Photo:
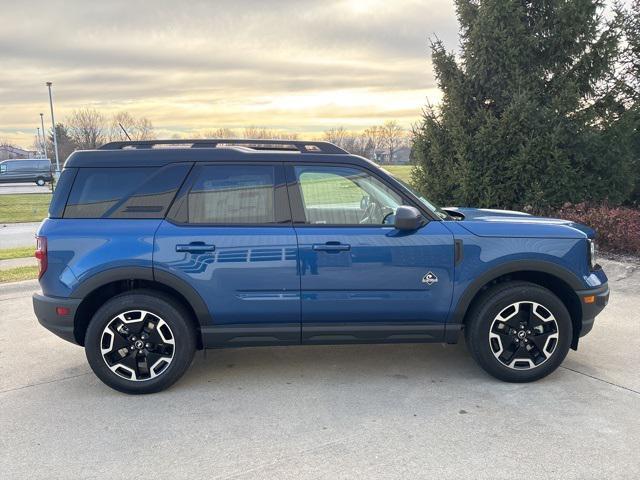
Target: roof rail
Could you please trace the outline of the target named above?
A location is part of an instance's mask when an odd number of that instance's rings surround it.
[[[216,148],[219,146],[234,146],[238,145],[247,147],[258,150],[281,150],[298,151],[302,153],[335,154],[349,154],[345,150],[329,142],[319,141],[279,140],[257,139],[170,139],[168,140],[115,141],[106,144],[98,148],[102,150],[141,149],[153,149],[154,147],[168,145],[183,145],[192,148]]]

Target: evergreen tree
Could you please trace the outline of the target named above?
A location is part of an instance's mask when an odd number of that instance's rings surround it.
[[[78,148],[68,131],[67,127],[61,123],[56,123],[56,130],[58,149],[58,155],[61,169],[63,168],[64,164],[71,153],[72,153]],[[47,149],[48,155],[55,169],[55,162],[54,139],[52,130],[49,130],[47,137]]]
[[[432,58],[438,84],[444,96],[438,108],[427,104],[422,122],[416,131],[413,152],[417,165],[414,171],[414,181],[425,195],[441,203],[487,207],[520,208],[531,206],[537,209],[559,206],[565,201],[608,200],[617,203],[627,199],[633,187],[628,135],[611,113],[617,107],[615,96],[599,94],[599,87],[612,73],[617,59],[619,36],[602,18],[603,1],[594,0],[456,0],[457,14],[460,25],[461,51],[459,59],[438,40],[431,43]]]
[[[616,8],[616,17],[622,39],[622,45],[619,71],[623,92],[623,100],[627,109],[622,116],[622,120],[628,125],[628,130],[631,136],[631,147],[634,159],[635,183],[635,188],[630,200],[636,204],[640,204],[640,0],[633,0],[629,8],[625,9],[619,4]]]

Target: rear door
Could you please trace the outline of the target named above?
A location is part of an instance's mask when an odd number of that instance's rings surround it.
[[[357,166],[301,164],[287,169],[294,222],[298,239],[300,259],[302,342],[313,343],[440,340],[444,333],[444,327],[452,296],[454,259],[454,244],[452,234],[440,221],[430,221],[417,231],[405,232],[393,228],[394,209],[403,204],[411,204],[409,200],[373,172]]]
[[[154,270],[157,278],[163,275],[177,277],[193,287],[206,304],[211,323],[202,326],[204,340],[207,346],[288,343],[300,343],[300,307],[296,236],[292,226],[283,168],[281,163],[260,163],[216,163],[196,165],[178,196],[167,218],[161,225],[155,237]]]

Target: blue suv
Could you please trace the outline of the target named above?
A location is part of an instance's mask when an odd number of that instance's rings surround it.
[[[36,236],[42,293],[32,298],[39,323],[64,339],[84,347],[89,364],[97,376],[110,387],[129,393],[156,393],[177,381],[190,365],[196,349],[269,345],[428,342],[456,343],[462,331],[474,360],[491,375],[507,382],[534,381],[554,371],[589,330],[609,299],[607,278],[596,262],[593,230],[579,224],[506,211],[463,208],[439,208],[373,163],[325,142],[253,140],[172,140],[110,143],[97,150],[74,152],[66,163],[48,212]]]

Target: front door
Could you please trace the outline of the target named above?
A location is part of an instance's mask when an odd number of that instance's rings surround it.
[[[440,221],[431,221],[415,232],[403,232],[393,228],[393,216],[397,207],[408,203],[408,199],[372,172],[355,166],[301,165],[288,168],[289,188],[300,256],[302,341],[309,343],[395,341],[425,341],[442,339],[451,300],[454,257],[454,244],[452,235]]]
[[[176,277],[195,290],[205,303],[210,317],[209,324],[201,326],[206,346],[222,346],[285,343],[300,343],[300,309],[296,238],[291,220],[282,164],[209,164],[196,166],[185,183],[166,220],[162,222],[155,236],[154,270],[156,278]]]

